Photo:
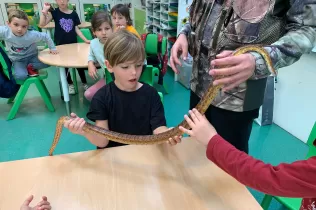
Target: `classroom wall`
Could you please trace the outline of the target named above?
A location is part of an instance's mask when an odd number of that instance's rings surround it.
[[[146,33],[145,25],[146,19],[146,11],[142,9],[138,8],[134,8],[134,26],[137,31],[139,34],[143,34]]]
[[[291,66],[279,69],[278,83],[276,84],[274,108],[274,123],[278,125],[302,141],[306,142],[313,125],[316,120],[316,53],[312,53],[303,55],[300,60]]]

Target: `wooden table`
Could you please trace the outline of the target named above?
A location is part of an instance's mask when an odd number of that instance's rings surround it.
[[[59,52],[59,54],[55,55],[49,53],[49,49],[46,49],[40,52],[38,56],[39,60],[44,63],[49,65],[58,67],[60,75],[60,79],[65,103],[66,103],[66,107],[67,115],[69,115],[71,111],[70,107],[69,98],[68,85],[66,75],[65,68],[88,68],[88,54],[90,49],[90,45],[85,43],[76,43],[72,44],[60,45],[56,47]]]
[[[48,34],[51,38],[52,36],[52,32],[51,30],[55,28],[55,22],[49,22],[46,26],[42,27],[39,26],[40,28],[45,29],[48,31]],[[87,28],[91,27],[91,23],[89,22],[83,22],[79,25],[77,26],[80,28]]]
[[[182,143],[174,147],[167,145],[137,146],[133,145],[99,150],[23,160],[10,162],[0,163],[0,210],[16,210],[28,195],[32,194],[35,196],[34,203],[38,202],[42,195],[47,195],[53,209],[98,210],[105,209],[114,210],[160,210],[164,209],[177,210],[251,210],[262,209],[246,188],[207,159],[205,155],[205,148],[188,138],[184,138]]]

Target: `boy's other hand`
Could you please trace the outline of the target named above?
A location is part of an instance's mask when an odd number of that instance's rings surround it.
[[[181,143],[182,136],[174,136],[173,138],[169,138],[168,144],[172,145],[173,146],[179,143]],[[173,128],[172,127],[170,128],[169,129],[169,130]]]

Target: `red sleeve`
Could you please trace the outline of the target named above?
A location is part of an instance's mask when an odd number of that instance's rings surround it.
[[[301,197],[310,198],[315,197],[316,187],[316,157],[313,157],[307,160],[297,161],[290,164],[284,163],[277,166],[273,166],[270,164],[266,164],[259,160],[253,158],[245,153],[240,151],[227,142],[219,135],[215,135],[208,144],[207,151],[207,158],[213,162],[233,177],[243,184],[262,192],[276,196],[293,197]]]

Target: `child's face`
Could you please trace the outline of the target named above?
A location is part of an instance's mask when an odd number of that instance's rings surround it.
[[[138,81],[140,77],[142,71],[143,65],[143,61],[133,62],[128,62],[122,63],[112,67],[106,59],[107,70],[108,68],[109,72],[114,73],[115,79],[115,83],[119,89],[130,92],[133,91],[137,90],[138,85]]]
[[[28,21],[27,21],[23,19],[19,19],[15,17],[10,21],[12,22],[8,23],[8,25],[11,29],[14,35],[17,36],[21,37],[22,36],[27,32],[29,24]]]
[[[104,44],[107,39],[113,32],[111,27],[109,23],[107,22],[105,22],[93,32],[96,37],[100,40],[100,42]]]
[[[68,2],[70,1],[66,0],[56,0],[56,2],[58,6],[60,9],[64,9],[68,8]]]
[[[118,13],[114,12],[112,16],[112,24],[117,28],[121,26],[126,27],[127,25],[127,21],[126,17]]]

